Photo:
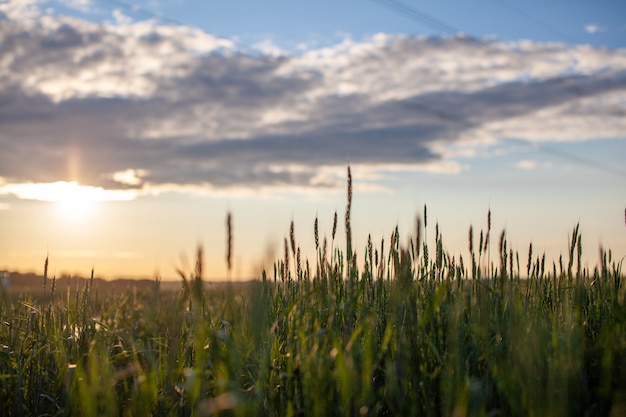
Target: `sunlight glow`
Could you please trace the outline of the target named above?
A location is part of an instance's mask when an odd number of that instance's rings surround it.
[[[108,201],[129,201],[135,199],[137,195],[135,191],[131,190],[106,190],[100,187],[80,185],[74,181],[71,182],[60,181],[51,183],[8,184],[0,187],[0,194],[12,194],[22,199],[52,202],[56,202],[61,213],[64,217],[73,218],[79,218],[85,216],[92,208],[95,202]]]
[[[137,193],[132,190],[106,190],[101,187],[97,187],[80,185],[75,181],[70,182],[62,181],[51,183],[7,184],[0,189],[4,194],[13,194],[22,199],[55,202],[69,201],[73,200],[94,201],[129,201],[135,199]]]

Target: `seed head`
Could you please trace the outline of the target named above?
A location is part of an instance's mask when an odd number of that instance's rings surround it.
[[[416,244],[418,248],[419,249],[421,242],[421,218],[418,216],[417,215],[416,222]]]
[[[299,246],[297,249],[297,263],[296,261],[297,269],[297,275],[298,279],[300,279],[302,275],[301,264],[301,252]]]
[[[289,249],[287,238],[285,238],[284,241],[284,278],[288,278],[289,266]]]
[[[294,222],[292,219],[290,227],[290,241],[292,253],[295,258],[295,233]]]
[[[318,217],[316,216],[314,224],[314,229],[315,245],[317,251],[319,248],[319,238],[318,221]]]
[[[233,236],[232,219],[232,215],[230,210],[227,215],[226,225],[227,227],[227,253],[226,258],[228,271],[230,272],[232,268],[232,244]]]

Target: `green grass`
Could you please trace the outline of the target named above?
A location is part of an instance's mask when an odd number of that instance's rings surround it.
[[[100,291],[90,285],[61,292],[49,278],[45,290],[37,295],[0,294],[0,415],[101,416],[497,416],[626,416],[626,290],[620,263],[607,252],[602,254],[600,265],[592,271],[580,267],[581,241],[577,226],[572,232],[567,259],[550,264],[531,253],[523,266],[502,233],[497,249],[490,249],[490,226],[475,240],[470,231],[470,260],[455,259],[447,253],[437,229],[431,246],[415,235],[407,247],[401,246],[397,228],[388,240],[375,245],[370,239],[361,254],[352,251],[349,208],[346,214],[346,249],[335,248],[336,224],[329,242],[321,242],[315,221],[316,259],[302,262],[294,237],[285,240],[285,257],[257,282],[242,285],[206,286],[202,281],[202,254],[199,250],[196,271],[182,275],[181,292],[160,290],[158,280],[150,290],[135,292]]]

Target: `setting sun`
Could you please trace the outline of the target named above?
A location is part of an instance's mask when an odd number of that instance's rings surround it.
[[[12,184],[4,186],[4,189],[18,196],[19,198],[57,203],[57,207],[60,214],[69,219],[79,219],[85,217],[92,210],[96,202],[107,201],[128,201],[135,198],[135,192],[126,190],[105,190],[100,187],[87,186],[81,185],[76,182],[57,181],[53,183]]]
[[[78,191],[76,192],[70,192],[65,194],[59,195],[59,199],[56,204],[59,214],[63,217],[70,220],[76,220],[84,218],[92,211],[95,202],[89,198],[89,196]]]

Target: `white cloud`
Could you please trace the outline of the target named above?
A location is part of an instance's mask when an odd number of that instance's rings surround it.
[[[527,170],[535,170],[539,168],[550,168],[552,167],[551,163],[547,162],[541,162],[533,160],[519,160],[515,165],[518,169]]]
[[[521,160],[516,163],[516,167],[520,169],[527,170],[532,170],[536,169],[538,165],[537,161],[529,160]]]
[[[140,185],[143,183],[142,177],[147,176],[147,171],[140,169],[136,170],[134,169],[126,169],[128,170],[119,171],[112,174],[111,177],[115,182],[125,185],[135,186]]]
[[[9,19],[16,20],[26,20],[36,18],[41,15],[41,11],[38,5],[41,2],[38,0],[10,0],[0,4],[0,13],[4,13]]]
[[[312,188],[333,190],[338,186],[328,167],[344,168],[348,162],[366,167],[370,175],[384,175],[385,170],[398,169],[456,173],[468,168],[457,160],[471,158],[483,145],[497,143],[502,137],[535,141],[578,141],[599,138],[624,138],[626,126],[626,50],[529,42],[505,43],[491,42],[478,47],[463,38],[433,38],[380,34],[359,42],[347,37],[335,45],[305,52],[301,55],[247,53],[237,50],[234,43],[190,27],[163,25],[148,21],[95,24],[76,18],[43,15],[34,20],[10,17],[0,20],[0,32],[5,48],[0,60],[0,174],[8,184],[47,184],[80,179],[80,185],[137,194],[181,190],[194,192],[198,190]],[[26,10],[35,3],[19,2]]]
[[[88,12],[90,9],[92,5],[92,1],[90,0],[61,0],[62,3],[76,10],[78,10],[84,12]]]
[[[133,20],[132,18],[126,15],[121,11],[119,9],[115,9],[112,13],[116,23],[119,25],[127,25],[132,24]]]
[[[270,39],[265,39],[255,43],[252,46],[253,49],[258,51],[263,54],[270,56],[277,57],[284,56],[288,55],[287,51],[281,48],[277,45]]]
[[[603,30],[601,27],[595,24],[591,23],[592,24],[586,24],[584,28],[586,32],[590,34],[594,34],[598,32]]]
[[[54,202],[87,201],[128,201],[136,198],[136,192],[128,190],[106,190],[100,187],[95,187],[80,185],[75,182],[58,181],[53,183],[7,184],[0,186],[0,195],[13,195],[21,199]]]
[[[13,47],[5,56],[0,71],[3,83],[16,84],[30,94],[42,94],[56,102],[97,97],[109,97],[139,99],[152,97],[164,81],[186,76],[197,65],[201,56],[234,48],[234,43],[190,27],[158,25],[152,21],[132,23],[121,21],[114,25],[108,24],[101,25],[70,17],[58,17],[45,15],[32,19],[12,19],[0,22],[4,41]]]

